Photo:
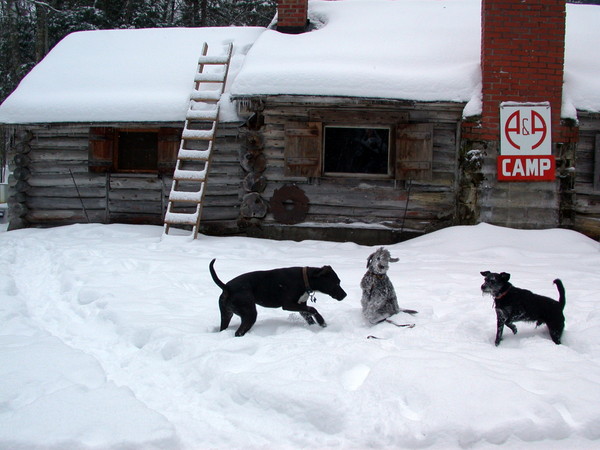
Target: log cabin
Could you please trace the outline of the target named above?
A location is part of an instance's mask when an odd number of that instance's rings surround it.
[[[233,51],[203,197],[200,232],[215,235],[239,234],[276,239],[319,239],[374,244],[392,243],[449,226],[484,222],[523,229],[570,228],[600,239],[600,76],[600,33],[595,25],[600,19],[600,6],[572,4],[559,0],[491,0],[331,1],[280,0],[273,24],[266,28],[120,30],[74,33],[56,46],[0,107],[11,168],[9,208],[10,229],[84,222],[164,223],[197,59],[194,55],[202,41],[214,52],[231,42]],[[64,67],[68,52],[83,52],[89,60],[86,67]]]

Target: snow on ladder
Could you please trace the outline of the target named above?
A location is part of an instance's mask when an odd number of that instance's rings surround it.
[[[190,96],[189,108],[187,112],[175,169],[167,208],[164,219],[164,231],[167,235],[171,227],[191,228],[195,240],[198,234],[206,185],[217,128],[219,112],[219,101],[225,88],[233,44],[229,44],[225,54],[212,56],[208,55],[208,45],[204,42],[198,62],[198,69],[194,79],[194,88]]]

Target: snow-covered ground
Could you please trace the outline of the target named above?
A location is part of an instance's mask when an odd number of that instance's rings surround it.
[[[129,449],[462,448],[487,448],[502,444],[507,448],[564,449],[600,448],[600,247],[597,242],[568,230],[524,231],[491,226],[453,227],[388,247],[399,260],[389,271],[402,307],[419,310],[417,317],[396,317],[397,322],[415,321],[414,329],[397,328],[387,323],[368,328],[361,318],[359,283],[372,248],[349,243],[272,241],[235,237],[162,237],[161,227],[87,224],[48,229],[31,229],[0,233],[0,448],[37,449]],[[244,338],[233,337],[239,318],[225,332],[217,333],[219,288],[211,281],[206,265],[215,257],[218,275],[225,281],[242,272],[276,267],[332,264],[349,296],[340,303],[321,293],[316,304],[329,327],[308,326],[296,313],[259,308],[258,322]],[[495,316],[490,296],[481,296],[481,270],[510,271],[514,284],[557,299],[553,278],[561,277],[567,291],[566,328],[561,346],[552,343],[545,328],[520,323],[518,335],[507,332],[499,348],[494,346]]]

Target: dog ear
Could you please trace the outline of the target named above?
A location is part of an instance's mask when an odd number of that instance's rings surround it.
[[[330,265],[326,265],[326,266],[321,267],[317,273],[317,276],[325,275],[333,271],[332,267]]]
[[[500,275],[501,279],[506,282],[510,279],[510,274],[505,272],[502,272]]]
[[[369,268],[371,264],[371,262],[375,254],[376,253],[372,253],[371,256],[370,254],[367,260],[366,268]]]
[[[488,271],[483,271],[479,273],[481,274],[481,275],[485,277],[489,275],[491,273]]]

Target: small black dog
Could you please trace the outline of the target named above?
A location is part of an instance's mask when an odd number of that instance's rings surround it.
[[[241,318],[241,323],[234,336],[243,336],[256,323],[257,313],[256,304],[265,307],[276,308],[280,307],[286,310],[299,312],[309,325],[313,325],[317,321],[320,326],[326,327],[325,321],[315,308],[308,306],[306,302],[310,295],[315,291],[323,292],[338,300],[344,299],[347,295],[340,285],[340,279],[330,266],[325,266],[321,268],[309,267],[293,267],[251,272],[240,275],[225,284],[218,278],[214,268],[215,258],[209,263],[209,269],[213,280],[223,291],[219,299],[219,305],[221,316],[220,332],[225,330],[229,325],[234,313]]]
[[[565,290],[560,279],[554,279],[559,295],[559,301],[533,293],[528,290],[518,288],[509,283],[510,274],[503,272],[498,274],[485,271],[480,273],[486,278],[481,288],[482,292],[493,295],[497,319],[497,331],[495,341],[497,347],[502,339],[504,325],[510,328],[515,335],[518,331],[513,322],[520,321],[536,322],[536,326],[546,323],[554,344],[560,344],[565,322],[563,311],[566,303]]]

